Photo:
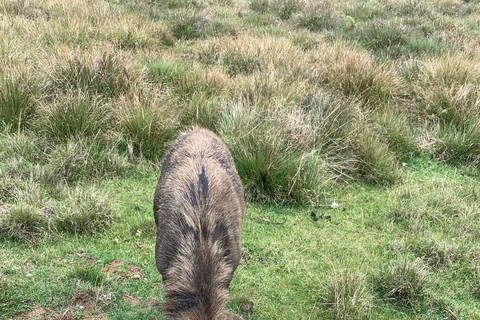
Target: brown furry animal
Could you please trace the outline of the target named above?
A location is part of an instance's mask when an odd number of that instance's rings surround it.
[[[204,129],[195,128],[180,136],[165,155],[160,178],[154,196],[154,214],[157,227],[156,258],[156,265],[163,278],[165,299],[164,312],[166,319],[207,320],[242,319],[225,310],[229,285],[241,258],[241,229],[244,213],[244,195],[242,185],[229,150],[219,137],[212,132]]]

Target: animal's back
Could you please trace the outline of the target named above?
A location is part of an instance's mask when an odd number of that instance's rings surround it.
[[[241,258],[241,227],[244,211],[244,200],[243,189],[232,158],[228,149],[218,136],[207,130],[196,128],[178,138],[166,154],[154,199],[154,212],[157,229],[156,259],[157,267],[164,279],[166,300],[165,311],[168,316],[180,319],[216,319],[217,315],[225,316],[222,309],[226,299],[228,286]]]

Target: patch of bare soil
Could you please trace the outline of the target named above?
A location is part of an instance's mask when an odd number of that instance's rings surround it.
[[[127,270],[123,270],[122,265],[123,260],[115,260],[107,264],[101,270],[109,276],[113,276],[118,280],[124,281],[128,279],[141,279],[143,280],[147,278],[142,268],[136,266],[128,265],[126,269]]]
[[[92,289],[87,290],[89,291],[84,292],[80,292],[75,298],[72,304],[74,306],[78,307],[84,311],[84,312],[89,313],[93,311],[95,309],[94,292]]]
[[[20,314],[13,316],[12,320],[21,320],[38,319],[43,319],[47,312],[41,305],[37,304],[33,306],[33,310],[20,313]]]
[[[95,294],[93,290],[89,289],[88,291],[80,292],[74,297],[71,302],[66,308],[62,315],[51,310],[43,308],[41,305],[34,305],[32,311],[21,313],[13,316],[12,320],[32,320],[36,319],[59,320],[75,320],[74,314],[78,316],[79,310],[86,320],[109,320],[109,318],[101,313],[99,306],[96,303],[94,298]]]

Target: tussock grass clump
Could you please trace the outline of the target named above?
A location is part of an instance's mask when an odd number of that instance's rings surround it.
[[[168,19],[169,20],[168,24],[173,35],[176,39],[185,40],[204,38],[210,36],[219,36],[236,33],[235,28],[227,19],[214,15],[211,11],[194,8],[188,8],[184,9],[180,9],[173,11]]]
[[[428,231],[445,233],[447,229],[451,237],[464,237],[466,233],[477,238],[476,229],[472,227],[475,223],[476,213],[479,207],[476,202],[472,203],[468,200],[473,191],[468,183],[452,185],[445,182],[437,178],[433,178],[421,188],[414,188],[407,186],[398,190],[395,199],[397,199],[393,204],[391,219],[396,223],[410,230],[415,233]]]
[[[15,197],[15,190],[17,185],[17,181],[8,175],[3,171],[5,170],[0,169],[0,175],[1,173],[0,182],[0,201],[1,203],[5,203]]]
[[[141,99],[135,99],[123,102],[119,118],[119,125],[121,129],[121,133],[128,141],[132,149],[133,154],[138,156],[140,155],[150,160],[156,161],[160,159],[167,147],[167,143],[173,140],[178,129],[178,124],[179,110],[175,110],[168,105],[168,102],[162,101],[154,96]]]
[[[480,65],[474,61],[467,60],[456,56],[446,56],[438,59],[431,59],[424,63],[414,89],[420,100],[416,110],[417,114],[439,124],[440,128],[437,143],[435,147],[435,154],[445,160],[454,162],[458,161],[469,162],[478,165],[479,143],[480,133],[479,129],[480,119],[478,112],[480,105]]]
[[[330,178],[325,168],[325,163],[316,153],[314,149],[308,150],[302,150],[295,141],[302,141],[302,137],[293,135],[296,133],[308,135],[310,130],[302,130],[299,126],[305,125],[300,121],[296,121],[289,117],[291,110],[280,108],[259,111],[248,109],[237,103],[224,111],[220,120],[219,127],[220,134],[231,150],[240,176],[243,180],[247,195],[252,199],[259,201],[267,201],[272,200],[276,202],[315,203],[321,193],[322,189]]]
[[[117,153],[114,148],[103,146],[93,139],[79,138],[72,138],[62,144],[57,145],[49,154],[48,161],[48,165],[53,171],[56,176],[63,181],[70,184],[95,178],[106,177],[123,173],[129,166],[127,158]]]
[[[304,81],[294,81],[286,75],[276,71],[272,70],[269,72],[255,73],[249,76],[239,75],[228,84],[227,91],[228,96],[234,101],[250,106],[254,106],[260,108],[271,108],[274,104],[289,105],[300,105],[305,99],[307,87]]]
[[[48,218],[42,213],[41,209],[33,204],[30,204],[21,202],[11,206],[4,206],[0,207],[0,235],[6,235],[15,239],[18,240],[44,235],[49,223]]]
[[[422,263],[422,259],[418,258],[413,261],[405,260],[407,259],[392,262],[383,269],[374,281],[376,289],[383,295],[384,299],[388,300],[395,304],[407,307],[411,307],[421,302],[425,295],[427,278],[428,274],[426,267]]]
[[[439,139],[435,147],[436,154],[442,159],[452,163],[461,162],[470,163],[476,166],[480,166],[480,118],[478,119],[473,118],[464,122],[461,126],[457,126],[450,124],[442,126],[439,133]]]
[[[374,134],[368,130],[364,130],[359,133],[357,142],[357,152],[359,159],[359,171],[361,176],[367,181],[383,185],[390,185],[400,180],[402,175],[398,167],[398,156],[383,142]]]
[[[372,297],[367,286],[366,276],[362,273],[357,271],[345,270],[338,272],[334,269],[329,282],[322,287],[321,299],[329,309],[329,318],[334,319],[361,319],[369,313],[372,305]]]
[[[62,95],[50,103],[46,103],[39,109],[37,122],[37,127],[53,140],[61,140],[65,141],[71,138],[80,137],[99,137],[100,132],[104,135],[114,126],[111,106],[99,97],[92,97],[85,94],[81,93],[77,95]]]
[[[305,78],[305,58],[299,49],[287,39],[275,37],[267,36],[257,38],[244,36],[240,36],[237,38],[221,38],[210,40],[205,40],[200,47],[199,61],[207,65],[222,65],[230,76],[247,76],[252,74],[257,75],[259,74],[270,77],[270,81],[275,80],[272,78],[284,78],[285,82],[293,82]]]
[[[329,148],[333,148],[334,153],[340,154],[345,153],[349,147],[353,142],[354,134],[357,130],[356,123],[363,120],[364,115],[358,103],[351,100],[341,99],[329,94],[318,94],[316,95],[310,95],[305,98],[301,105],[302,110],[309,115],[309,120],[312,126],[315,140],[315,147],[325,153],[329,151]]]
[[[36,79],[26,71],[22,71],[18,73],[10,71],[3,75],[0,81],[0,125],[6,125],[13,130],[23,129],[27,125],[34,115],[36,110],[39,97],[39,92],[38,79]]]
[[[360,98],[366,102],[371,104],[383,102],[384,103],[394,98],[399,92],[403,85],[402,81],[394,67],[387,63],[380,64],[374,61],[373,56],[367,52],[358,51],[339,43],[335,43],[334,45],[330,45],[312,55],[312,59],[311,64],[313,68],[310,73],[312,81],[324,83],[348,96]]]
[[[340,15],[336,11],[336,9],[332,3],[327,1],[313,1],[311,0],[306,2],[306,4],[298,18],[298,25],[311,31],[318,31],[331,30],[341,26],[342,22]]]
[[[166,46],[171,46],[175,43],[175,39],[170,30],[165,24],[159,21],[147,21],[136,15],[128,14],[121,17],[119,22],[117,19],[108,21],[102,27],[104,30],[105,38],[113,44],[117,48],[123,50],[142,50],[152,48],[160,48]]]
[[[257,70],[261,70],[263,62],[260,56],[260,46],[243,37],[232,41],[224,38],[225,41],[215,40],[202,46],[199,60],[204,63],[209,65],[218,64],[222,65],[226,70],[227,74],[232,77],[241,74],[247,75],[252,73]]]
[[[249,4],[249,8],[255,12],[262,14],[264,14],[268,12],[272,9],[272,4],[270,0],[251,0]]]
[[[451,56],[449,55],[441,58],[428,60],[422,66],[418,80],[415,84],[414,91],[420,99],[420,103],[418,106],[418,112],[424,116],[435,116],[447,123],[460,123],[477,110],[480,103],[478,96],[478,92],[480,83],[480,66],[477,62],[464,59],[457,56]]]
[[[376,112],[372,113],[371,117],[375,124],[373,129],[388,145],[391,150],[397,154],[406,157],[418,154],[419,152],[415,139],[415,136],[410,123],[409,119],[405,113],[398,109],[399,107],[396,106],[392,107],[388,107],[384,110],[379,110]]]
[[[179,74],[178,79],[175,81],[173,91],[180,99],[187,100],[193,96],[200,93],[204,94],[209,98],[213,98],[217,96],[221,96],[227,92],[228,85],[230,82],[227,76],[221,68],[217,67],[210,68],[206,70],[198,66],[196,66],[187,72]]]
[[[127,67],[123,63],[117,56],[110,52],[105,52],[101,54],[83,54],[71,52],[64,54],[60,54],[55,60],[52,71],[47,71],[49,79],[48,84],[48,91],[52,97],[57,93],[69,94],[79,92],[87,93],[93,96],[97,95],[101,95],[107,98],[113,98],[125,93],[129,92],[130,89],[135,87],[136,82],[141,78],[141,74]]]
[[[218,123],[222,113],[226,107],[226,102],[222,99],[209,99],[203,92],[192,96],[188,101],[184,101],[182,107],[182,112],[180,116],[180,121],[183,126],[188,127],[194,125],[198,125],[209,129],[213,131],[217,131]]]
[[[298,0],[274,0],[273,3],[273,9],[274,11],[281,19],[286,20],[292,19],[299,15],[302,11],[305,5],[304,1]]]
[[[21,0],[8,0],[0,3],[0,10],[3,14],[14,15],[20,15],[30,19],[35,19],[41,17],[46,17],[47,15],[45,11],[39,6],[29,1]]]
[[[77,188],[66,191],[66,196],[61,208],[56,222],[56,226],[59,231],[64,231],[76,234],[95,234],[112,225],[114,218],[114,214],[107,201],[106,197],[99,192],[95,187],[83,188]]]
[[[49,145],[46,139],[40,135],[28,130],[25,130],[20,132],[6,132],[4,131],[0,132],[0,162],[12,158],[23,159],[29,162],[38,163],[44,162],[46,159],[46,153],[49,149]]]

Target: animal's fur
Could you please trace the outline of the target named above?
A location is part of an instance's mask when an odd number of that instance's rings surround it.
[[[156,258],[156,265],[163,278],[165,299],[164,312],[167,319],[210,320],[225,319],[232,316],[225,309],[229,285],[241,258],[241,228],[244,212],[244,195],[242,185],[229,150],[219,137],[212,132],[204,129],[196,128],[180,136],[165,155],[160,178],[154,196],[154,214],[157,227]]]

